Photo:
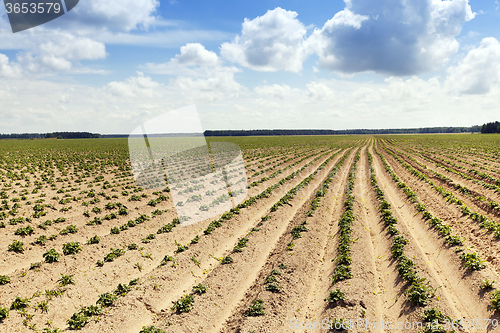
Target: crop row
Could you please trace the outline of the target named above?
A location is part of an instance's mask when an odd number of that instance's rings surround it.
[[[307,159],[315,155],[317,155],[317,153],[313,153],[313,154],[308,155],[293,163],[284,168],[277,171],[268,176],[262,178],[258,180],[253,182],[246,187],[249,188],[257,186],[262,183],[266,181],[274,178],[281,174],[285,171],[292,168]],[[325,154],[325,151],[321,151],[320,154]]]
[[[312,173],[301,181],[298,185],[291,189],[270,208],[270,212],[275,212],[284,204],[288,204],[290,199],[291,199],[297,194],[299,190],[303,188],[314,179],[315,175],[327,165],[334,157],[340,153],[339,151],[328,158]],[[266,285],[266,290],[272,292],[278,292],[282,289],[276,277],[282,274],[277,270],[273,270],[266,278],[264,282]],[[254,300],[245,313],[246,316],[260,316],[265,314],[265,305],[261,299]],[[291,232],[293,241],[301,237],[301,232],[307,231],[309,230],[305,227],[306,221],[305,221],[299,226],[293,227]],[[247,246],[248,239],[248,235],[238,241],[232,252],[233,254],[242,252],[242,248]],[[193,295],[185,295],[174,304],[174,305],[180,302],[189,302],[190,306],[185,312],[189,312],[194,302]],[[349,153],[345,153],[344,157],[331,169],[338,170],[339,165],[341,165]],[[269,214],[260,219],[262,220],[256,225],[259,226],[271,217]],[[217,259],[223,264],[226,264],[227,258],[231,258],[230,262],[232,262],[232,258],[228,256]],[[289,250],[293,249],[294,244],[291,242],[287,244],[287,249]],[[251,232],[256,231],[260,230],[256,228],[253,228]],[[171,256],[167,256],[167,260],[171,260]],[[281,264],[280,268],[285,268],[287,267]],[[307,165],[300,170],[298,172],[307,167]],[[228,215],[229,219],[232,215]]]
[[[479,193],[466,187],[466,186],[456,183],[450,178],[445,176],[434,170],[428,169],[438,178],[456,189],[463,194],[469,197],[474,201],[484,204],[488,208],[486,209],[491,209],[494,213],[499,214],[500,212],[500,203],[493,200],[486,199]],[[475,179],[452,168],[444,166],[429,159],[422,157],[426,160],[435,163],[439,167],[443,168],[447,171],[458,175],[465,179],[482,186],[488,189],[494,190],[496,192],[500,193],[500,187],[481,181]],[[414,158],[409,157],[413,162]],[[414,161],[417,163],[420,165],[419,161]]]
[[[429,283],[425,283],[426,278],[421,278],[415,268],[414,262],[404,254],[404,249],[409,241],[403,236],[399,235],[400,233],[396,226],[397,224],[397,218],[393,216],[391,209],[391,204],[386,200],[384,192],[380,188],[376,179],[375,172],[372,165],[373,159],[371,154],[367,152],[368,156],[370,176],[370,181],[379,202],[379,214],[384,223],[388,228],[388,232],[393,237],[391,249],[391,256],[397,261],[398,273],[402,280],[408,284],[405,289],[405,294],[411,303],[418,306],[426,306],[431,300],[435,293],[435,289],[432,288]]]
[[[222,225],[222,222],[231,219],[234,215],[240,213],[240,208],[248,207],[244,204],[249,204],[253,199],[257,200],[262,197],[256,196],[249,199],[243,203],[227,212],[223,213],[219,220],[213,221],[205,231],[205,234],[209,234],[211,229],[214,225],[218,226]],[[110,234],[117,234],[131,227],[133,227],[149,219],[149,217],[143,214],[138,218],[134,220],[130,220],[125,224],[119,227],[112,228]],[[103,260],[99,260],[97,263],[98,266],[103,266],[105,262],[109,262],[124,254],[126,250],[120,249],[111,249],[111,252],[106,255]],[[181,217],[179,218],[174,218],[172,223],[167,224],[158,229],[157,234],[160,234],[172,231],[175,226],[185,221],[185,217]],[[307,165],[302,168],[295,174],[291,177],[287,177],[287,179],[282,180],[282,183],[293,178],[297,174],[322,156],[321,155]],[[144,243],[148,243],[156,237],[152,234],[141,240]],[[128,250],[138,249],[134,242],[128,245]],[[333,154],[331,158],[332,158],[337,154]],[[89,245],[91,243],[89,239]]]
[[[303,156],[306,155],[310,157],[316,154],[325,152],[327,150],[322,150],[322,151],[309,154],[310,153],[302,153],[298,154],[298,153],[294,154],[293,156],[288,158],[285,156],[279,159],[278,161],[279,163],[273,165],[265,169],[256,172],[250,176],[252,178],[264,173],[271,171],[282,165],[287,163],[293,160]],[[273,163],[269,162],[265,165],[266,166],[262,165],[258,166],[258,168],[262,168]],[[254,171],[254,168],[250,170]]]
[[[325,195],[328,189],[333,178],[339,170],[347,158],[350,152],[350,150],[344,154],[344,155],[337,164],[336,164],[320,187],[320,188],[316,193],[314,198],[311,203],[310,209],[306,212],[306,216],[311,217],[319,206],[321,200]]]
[[[352,239],[351,235],[352,231],[351,227],[355,219],[353,209],[353,205],[355,198],[353,193],[354,187],[356,164],[360,157],[360,151],[358,148],[349,176],[348,181],[344,195],[345,198],[344,203],[344,212],[341,216],[338,223],[340,233],[337,251],[336,265],[333,273],[330,279],[334,284],[341,281],[352,278],[351,268],[350,266],[352,262],[351,253],[351,245]]]
[[[173,303],[172,310],[178,313],[190,312],[194,304],[194,295],[203,293],[198,291],[200,285],[196,286],[193,286],[193,292],[190,294],[186,294]],[[213,222],[211,223],[217,222],[221,223],[232,218],[236,214],[240,214],[240,208],[245,208],[244,203],[243,204],[224,213],[219,220]],[[232,253],[236,253],[241,252],[243,248],[247,246],[248,238],[243,238],[238,241],[233,250]],[[169,262],[174,266],[176,265],[176,261],[174,257],[167,254],[159,265],[162,266]],[[169,224],[159,229],[157,233],[170,232],[178,223],[176,220],[175,223]],[[289,191],[297,191],[298,188],[302,188],[306,184],[311,181],[310,175],[295,187]],[[221,258],[217,258],[221,264],[229,264],[233,262],[232,256],[227,255],[227,256]],[[257,302],[256,304],[253,304],[253,310],[249,310],[249,312],[253,312],[257,311],[257,308],[263,309],[263,305]],[[187,246],[185,246],[178,244],[178,249],[174,252],[179,253],[187,250]],[[314,160],[299,170],[294,176],[321,157],[320,155]],[[334,157],[339,153],[337,152],[328,158],[320,167],[325,165]],[[195,245],[199,240],[198,236],[190,242]],[[195,265],[197,260],[193,257],[192,259]],[[205,293],[207,286],[205,286],[202,288]],[[262,221],[265,221],[267,218],[263,216]],[[210,233],[205,232],[206,236]],[[254,228],[253,230],[257,231],[258,229]]]
[[[465,179],[500,194],[500,187],[477,179],[469,175],[457,170],[459,169],[467,171],[474,174],[476,173],[472,169],[466,170],[464,167],[453,162],[445,159],[438,156],[432,156],[432,157],[414,150],[410,150],[415,154],[425,160],[436,165],[436,166],[441,168],[449,172],[457,175],[464,179]]]
[[[500,174],[500,170],[497,170],[494,165],[484,161],[488,161],[498,163],[498,159],[495,154],[487,155],[481,153],[476,150],[466,149],[461,149],[455,146],[451,148],[445,148],[442,146],[437,150],[435,146],[431,147],[425,147],[420,144],[419,149],[426,152],[431,155],[442,155],[448,158],[475,168]],[[482,145],[478,145],[474,148],[480,147]],[[473,161],[471,162],[467,161],[470,159]],[[489,167],[485,167],[485,165],[489,165]]]
[[[405,162],[398,156],[387,148],[383,148],[413,175],[431,186],[431,188],[442,196],[449,202],[457,205],[463,214],[469,216],[473,220],[479,223],[480,227],[494,233],[496,237],[500,237],[500,223],[490,220],[487,216],[483,215],[476,211],[472,211],[459,199],[451,192],[442,187],[438,186],[425,175]],[[439,178],[446,181],[453,182],[452,180],[447,177],[436,172]],[[459,184],[456,184],[455,188],[464,188],[463,192],[466,193],[468,189]]]
[[[351,150],[348,150],[338,162],[333,167],[327,177],[322,183],[314,198],[311,202],[309,210],[304,214],[308,217],[312,216],[317,208],[322,197],[325,195],[330,183],[335,175],[348,157]],[[281,286],[279,282],[279,278],[282,274],[279,270],[273,269],[264,279],[265,290],[275,293],[279,293],[281,290]],[[300,224],[293,227],[290,232],[291,237],[291,241],[286,244],[286,250],[293,251],[295,245],[294,241],[302,237],[302,233],[310,230],[306,226],[308,220],[304,220]],[[265,315],[265,305],[261,299],[254,300],[245,313],[246,316],[256,316]],[[319,171],[325,168],[329,161],[324,161],[311,176],[314,176]],[[285,269],[287,266],[282,263],[277,266],[281,269]],[[299,188],[293,189],[292,193],[286,193],[289,195],[293,193],[296,193]],[[341,291],[339,294],[344,300],[345,296]],[[279,203],[282,199],[279,200],[275,208],[281,206]],[[267,215],[261,219],[265,220],[270,215]],[[331,298],[330,301],[334,302],[338,301]],[[290,199],[287,195],[285,197]]]
[[[253,196],[246,200],[242,203],[238,204],[235,209],[239,209],[248,207],[256,203],[260,199],[265,197],[269,197],[273,191],[281,186],[288,181],[292,179],[299,174],[304,170],[310,166],[320,158],[327,154],[325,153],[319,156],[318,156],[311,161],[278,182],[270,186],[265,190],[257,195]],[[204,234],[209,234],[217,228],[222,226],[222,223],[228,220],[232,217],[234,213],[234,209],[225,213],[217,220],[212,221],[209,225],[204,231]],[[329,157],[329,160],[336,156],[340,151],[333,154]]]
[[[403,153],[399,152],[403,155],[424,169],[428,170],[433,173],[436,177],[445,182],[449,184],[462,193],[470,197],[474,200],[485,203],[489,209],[491,209],[496,212],[500,212],[500,204],[492,200],[488,200],[483,197],[478,193],[460,184],[456,183],[448,177],[445,176],[434,170],[429,169],[423,164],[419,162],[408,154]],[[440,167],[446,170],[455,174],[459,175],[464,178],[482,186],[489,189],[500,190],[496,185],[492,185],[475,179],[465,174],[459,172],[451,168],[442,165],[430,159],[420,155],[425,160],[435,164]]]
[[[324,196],[333,178],[347,158],[351,150],[348,150],[338,162],[333,167],[327,177],[322,183],[310,205],[310,208],[305,215],[309,217],[313,216],[314,212],[320,203],[318,199]],[[278,294],[281,290],[281,286],[277,278],[283,274],[278,270],[274,268],[264,280],[265,290]],[[306,226],[308,220],[304,220],[298,225],[293,227],[290,232],[291,236],[291,241],[286,244],[286,250],[291,251],[294,249],[295,245],[294,241],[302,237],[302,233],[310,230]],[[254,300],[245,313],[246,316],[256,316],[265,315],[265,305],[261,299]],[[297,187],[291,190],[270,209],[271,212],[276,210],[294,196],[303,185],[299,184]],[[308,182],[313,179],[317,172],[325,168],[331,158],[323,163],[307,178],[302,181],[307,184]],[[345,299],[345,295],[339,290],[331,292],[331,296],[328,300],[335,303],[337,299],[332,298],[334,293],[340,297],[338,300]],[[285,265],[281,263],[278,267],[281,269],[286,269]],[[266,220],[270,216],[268,215],[262,218],[262,220]]]
[[[397,183],[397,187],[402,189],[410,200],[414,205],[418,212],[422,212],[424,220],[428,221],[429,225],[438,232],[441,237],[444,237],[443,242],[449,246],[460,246],[456,251],[457,253],[462,252],[460,258],[465,268],[472,270],[477,270],[485,268],[486,266],[484,262],[476,252],[468,253],[465,252],[464,239],[458,236],[452,234],[452,228],[442,220],[431,213],[423,203],[419,202],[418,197],[394,172],[381,153],[374,147],[374,150],[380,158],[386,170],[392,177],[393,181]]]

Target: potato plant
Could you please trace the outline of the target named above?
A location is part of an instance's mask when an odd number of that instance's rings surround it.
[[[164,266],[165,265],[169,262],[172,262],[172,266],[173,268],[176,264],[175,258],[171,256],[167,255],[162,259],[162,260],[160,264],[160,266]]]
[[[171,308],[171,310],[177,312],[177,313],[181,313],[190,312],[192,309],[194,305],[194,298],[192,295],[188,295],[186,294],[180,299],[175,302]]]
[[[233,249],[233,253],[240,252],[244,251],[243,250],[243,247],[245,247],[247,246],[248,238],[241,238],[238,242],[236,246]]]
[[[96,235],[90,238],[89,239],[86,244],[96,244],[100,243],[100,238]]]
[[[228,255],[228,256],[223,257],[220,262],[222,263],[220,264],[229,264],[234,262],[234,259]]]
[[[10,307],[10,310],[20,310],[29,307],[30,299],[24,299],[18,296],[17,296],[15,300],[12,303]]]
[[[59,284],[60,287],[66,286],[70,284],[75,284],[74,275],[67,275],[61,274],[61,278],[58,280]]]
[[[341,290],[337,288],[338,289],[332,290],[330,291],[329,296],[324,300],[330,303],[336,304],[340,301],[342,301],[346,299],[346,295]]]
[[[197,235],[192,239],[190,244],[196,244],[198,243],[200,238],[199,235]]]
[[[45,301],[38,302],[36,306],[36,308],[40,310],[43,314],[43,312],[47,313],[49,309],[47,301],[43,300]]]
[[[266,290],[269,291],[277,293],[281,291],[281,286],[277,283],[273,282],[266,285]]]
[[[10,283],[11,280],[10,277],[9,277],[5,275],[0,275],[0,285],[4,285]]]
[[[125,254],[125,250],[121,249],[117,249],[111,248],[111,252],[107,254],[104,258],[104,262],[109,262],[113,261],[117,258]]]
[[[180,253],[186,251],[188,248],[188,246],[184,246],[180,244],[175,241],[175,243],[177,247],[176,251],[175,249],[174,252],[175,253]]]
[[[484,263],[485,261],[481,259],[477,253],[473,252],[474,253],[461,253],[460,258],[465,267],[470,270],[478,270],[486,268],[486,266]]]
[[[0,307],[0,323],[4,321],[5,319],[9,317],[9,310],[8,308],[4,308]]]
[[[118,296],[125,296],[131,289],[132,288],[128,285],[122,284],[118,284],[117,288],[113,291],[114,294]]]
[[[76,254],[81,251],[82,251],[82,246],[78,243],[80,242],[68,242],[63,245],[63,254],[65,255],[69,255]]]
[[[500,313],[500,290],[495,290],[497,291],[491,292],[490,300],[491,298],[491,306],[492,310],[493,310]]]
[[[409,288],[405,290],[405,294],[410,302],[416,305],[420,306],[424,306],[428,304],[435,293],[435,290],[430,286],[424,284],[420,282],[414,282]]]
[[[265,315],[265,310],[264,312],[265,306],[262,300],[254,300],[252,304],[250,305],[248,309],[245,313],[246,316],[252,316],[252,317]]]
[[[150,325],[152,326],[143,326],[140,332],[138,333],[166,333],[165,331],[155,327],[156,326]]]
[[[67,323],[68,327],[72,330],[77,330],[81,329],[88,323],[89,319],[89,317],[80,312],[77,312],[72,315],[70,319],[67,320]]]
[[[118,298],[114,294],[107,292],[109,293],[104,293],[100,295],[98,301],[97,299],[96,305],[98,305],[104,307],[108,307],[112,305]]]
[[[18,253],[20,253],[24,252],[25,248],[24,249],[24,244],[22,241],[14,240],[8,247],[8,251],[12,251]]]
[[[291,231],[292,237],[294,240],[302,237],[301,233],[309,231],[309,229],[303,225],[298,225],[300,226],[295,226]],[[306,222],[305,220],[304,223]]]
[[[34,230],[32,226],[28,225],[27,227],[22,228],[22,227],[17,229],[14,234],[23,237],[28,236],[34,233]]]
[[[62,235],[66,235],[70,233],[77,233],[78,231],[78,227],[77,229],[76,225],[69,225],[60,231],[61,236]]]
[[[492,289],[494,284],[497,283],[493,280],[484,279],[481,283],[480,285],[480,289],[483,290]]]
[[[201,283],[198,284],[192,287],[192,291],[193,293],[202,294],[206,292],[209,286],[208,285],[204,285]]]

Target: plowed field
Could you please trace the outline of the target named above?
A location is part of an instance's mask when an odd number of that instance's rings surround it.
[[[162,332],[446,332],[500,332],[500,222],[500,139],[494,136],[470,135],[267,137],[209,139],[234,143],[241,147],[247,186],[247,197],[225,213],[188,225],[184,216],[178,216],[172,192],[176,184],[169,182],[167,188],[147,189],[136,186],[125,139],[72,140],[13,140],[0,142],[0,332],[60,332],[64,331],[133,333]],[[183,187],[187,202],[202,201],[210,204],[199,206],[203,214],[231,196],[217,198],[193,181],[193,187]]]

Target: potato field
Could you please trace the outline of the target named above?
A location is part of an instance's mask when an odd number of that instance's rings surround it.
[[[141,188],[135,181],[126,139],[26,140],[1,140],[0,150],[0,332],[106,332],[127,333],[196,332],[493,332],[500,331],[500,135],[460,134],[455,135],[307,136],[206,138],[208,142],[229,142],[240,146],[245,166],[233,170],[233,180],[223,174],[227,184],[236,179],[248,193],[231,208],[221,213],[219,209],[245,191],[219,194],[220,187],[212,190],[193,180],[182,185],[167,177],[166,188]],[[187,207],[204,220],[189,224],[181,211]],[[183,203],[173,201],[173,190],[182,194]]]

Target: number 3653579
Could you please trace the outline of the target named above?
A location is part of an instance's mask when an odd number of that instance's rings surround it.
[[[61,10],[61,5],[58,3],[16,3],[14,4],[10,3],[6,3],[6,10],[8,14],[13,13],[17,14],[20,13],[27,14],[29,13],[34,14],[39,13],[37,14],[50,13],[59,13]]]

